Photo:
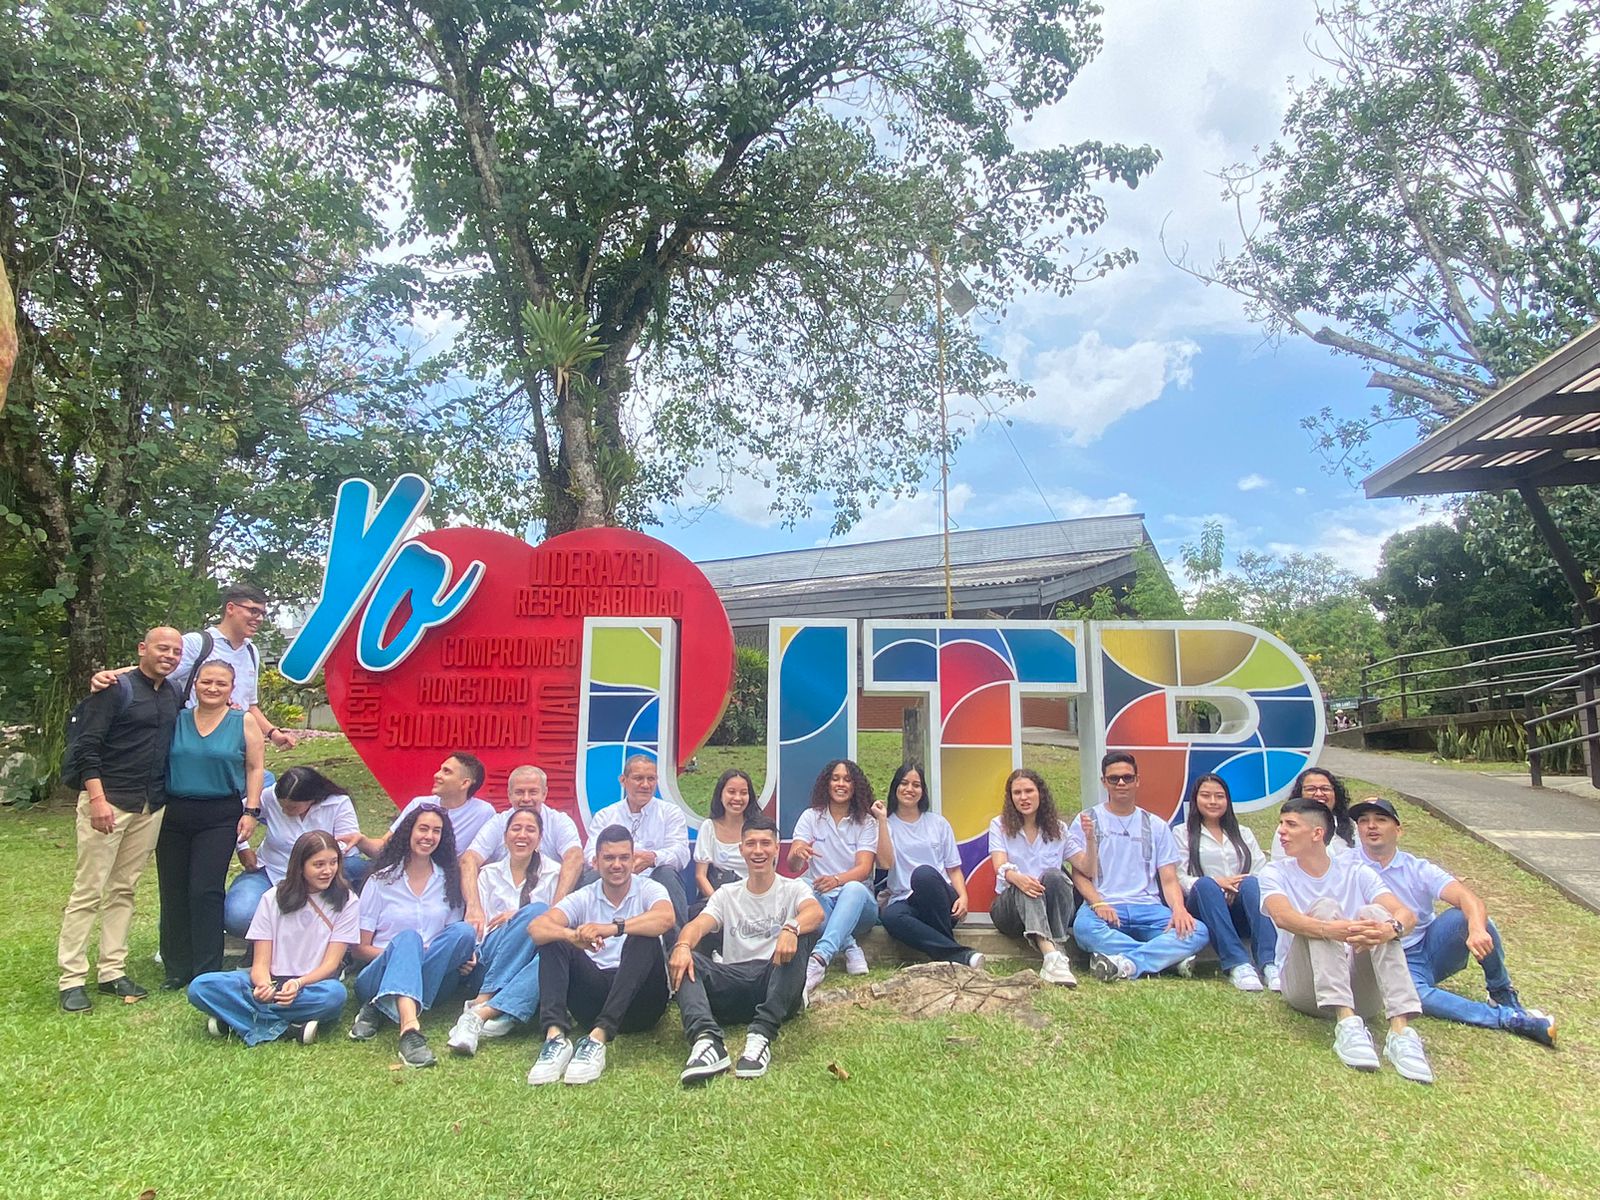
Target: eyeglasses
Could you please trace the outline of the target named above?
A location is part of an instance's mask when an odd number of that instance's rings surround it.
[[[248,605],[236,602],[233,602],[235,607],[240,608],[246,615],[259,618],[265,618],[267,614],[267,609],[263,607],[254,605]]]
[[[1137,775],[1102,776],[1103,782],[1109,787],[1120,787],[1131,786],[1137,781]]]
[[[1319,794],[1334,794],[1335,790],[1331,785],[1302,785],[1302,794],[1308,795]]]

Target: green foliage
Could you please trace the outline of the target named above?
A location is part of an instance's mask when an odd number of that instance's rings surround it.
[[[1144,544],[1134,551],[1135,580],[1118,595],[1106,586],[1096,590],[1087,605],[1064,602],[1057,606],[1056,617],[1063,620],[1160,620],[1181,619],[1186,615],[1182,598],[1171,581],[1162,562],[1152,546]]]
[[[1438,757],[1447,761],[1527,763],[1529,742],[1525,728],[1519,724],[1496,725],[1463,731],[1452,721],[1435,733],[1435,747]],[[1583,747],[1574,743],[1541,753],[1540,764],[1542,772],[1553,775],[1580,774],[1585,770]],[[1536,728],[1540,745],[1578,737],[1581,731],[1576,718],[1564,718]]]
[[[1132,261],[1131,251],[1088,248],[1105,218],[1104,185],[1134,185],[1155,166],[1155,151],[1094,141],[1024,150],[1012,139],[1019,122],[1059,100],[1100,46],[1096,6],[1038,1],[983,7],[919,0],[800,0],[777,6],[708,6],[696,0],[616,0],[603,4],[438,5],[409,0],[383,5],[330,0],[281,8],[316,76],[316,94],[366,170],[402,178],[403,236],[428,239],[419,260],[433,271],[423,307],[472,317],[456,340],[456,366],[479,385],[479,469],[530,496],[548,534],[583,525],[650,521],[657,505],[680,499],[713,503],[738,471],[767,485],[775,512],[792,521],[822,496],[842,531],[873,501],[914,491],[941,442],[936,407],[932,250],[993,310],[1027,289],[1067,290]],[[999,404],[1024,393],[968,326],[955,322],[948,335],[949,393]],[[572,368],[589,386],[564,386],[531,316],[559,312],[580,318],[599,354]]]
[[[769,655],[765,652],[751,647],[736,647],[733,687],[721,720],[708,739],[708,745],[723,746],[747,744],[764,744],[767,736],[768,684]]]

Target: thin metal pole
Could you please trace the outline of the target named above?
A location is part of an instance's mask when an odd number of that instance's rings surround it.
[[[950,543],[948,437],[946,391],[945,322],[940,249],[936,245],[930,250],[935,279],[937,368],[937,380],[940,422],[940,463],[944,582],[947,619],[953,619],[953,594]]]

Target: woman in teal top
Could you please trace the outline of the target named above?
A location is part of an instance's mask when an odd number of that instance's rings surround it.
[[[234,681],[233,667],[225,661],[211,660],[197,668],[194,686],[195,705],[179,715],[168,757],[165,808],[155,853],[161,902],[160,947],[166,974],[163,989],[183,989],[196,975],[221,970],[223,954],[223,910],[226,873],[236,844],[249,836],[259,819],[263,772],[263,739],[257,724],[229,705]]]

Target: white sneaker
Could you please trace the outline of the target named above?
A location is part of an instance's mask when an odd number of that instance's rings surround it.
[[[845,968],[848,975],[855,976],[865,975],[869,969],[867,959],[861,947],[853,943],[845,947],[844,952]]]
[[[1401,1031],[1388,1033],[1383,1053],[1402,1077],[1411,1081],[1426,1084],[1434,1083],[1434,1076],[1420,1037],[1413,1028],[1408,1027]]]
[[[972,969],[981,971],[985,969],[986,957],[982,952],[976,951],[972,951],[969,955],[966,961],[966,965]]]
[[[1354,1015],[1337,1021],[1335,1027],[1334,1050],[1340,1061],[1352,1069],[1375,1072],[1381,1064],[1369,1033],[1360,1016]]]
[[[1236,989],[1245,992],[1260,992],[1264,989],[1262,982],[1254,967],[1250,964],[1246,963],[1238,965],[1227,973]]]
[[[805,982],[802,997],[802,1007],[808,1006],[812,999],[814,993],[823,980],[827,965],[813,955],[807,963]]]
[[[223,1039],[227,1037],[229,1031],[215,1016],[208,1016],[206,1024],[207,1034],[214,1039]]]
[[[1281,971],[1275,962],[1263,965],[1261,975],[1267,989],[1276,993],[1281,993],[1282,989]]]
[[[593,1083],[603,1073],[606,1063],[606,1044],[585,1036],[579,1040],[563,1076],[563,1083],[575,1085]]]
[[[479,1041],[484,1029],[485,1022],[470,1006],[465,1009],[452,1028],[447,1038],[446,1044],[450,1050],[457,1054],[470,1057],[475,1054]]]
[[[728,1070],[730,1063],[725,1046],[721,1039],[706,1035],[696,1039],[680,1076],[680,1084],[689,1085],[703,1082]]]
[[[1071,988],[1076,987],[1077,982],[1068,958],[1064,951],[1057,949],[1045,954],[1040,973],[1041,979],[1047,983],[1058,984]]]
[[[1095,953],[1091,955],[1091,974],[1100,982],[1110,982],[1135,979],[1138,969],[1131,960],[1122,955],[1108,955]]]
[[[770,1042],[768,1038],[758,1033],[748,1032],[743,1049],[735,1065],[734,1072],[736,1078],[748,1079],[760,1077],[766,1073],[771,1060]]]
[[[536,1086],[555,1082],[561,1079],[575,1052],[573,1044],[569,1038],[558,1035],[545,1041],[527,1077],[527,1083]]]
[[[1194,977],[1197,956],[1191,955],[1178,962],[1175,968],[1176,972],[1181,978],[1190,979]]]
[[[309,1020],[299,1025],[299,1039],[302,1045],[310,1045],[314,1043],[318,1036],[320,1024],[319,1020]]]
[[[491,1039],[506,1036],[514,1032],[518,1024],[516,1019],[506,1014],[502,1013],[484,1020],[481,1032],[481,1037]]]

